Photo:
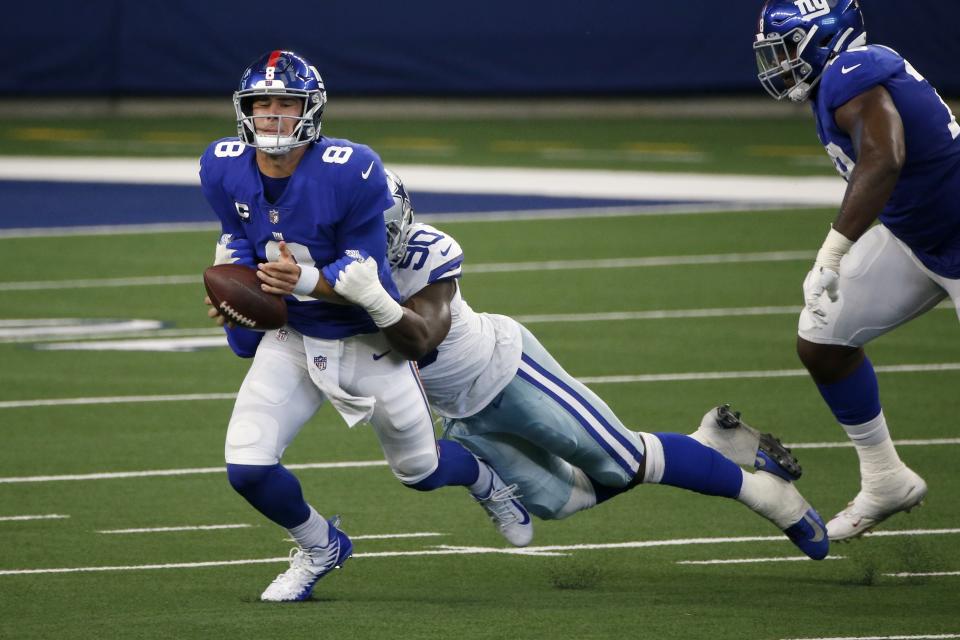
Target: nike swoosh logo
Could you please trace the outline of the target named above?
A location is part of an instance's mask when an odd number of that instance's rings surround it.
[[[374,161],[371,161],[371,162],[366,171],[362,172],[361,176],[365,180],[368,178],[371,172],[374,165]]]
[[[452,247],[452,243],[451,245],[448,245],[446,249],[440,251],[441,255],[444,256],[448,255]]]
[[[825,536],[825,532],[819,523],[813,518],[809,514],[805,514],[804,518],[814,531],[814,537],[809,540],[812,542],[818,542],[823,540]]]
[[[862,63],[849,67],[845,67],[844,65],[841,70],[842,74],[847,74],[851,72],[862,65]]]
[[[373,354],[373,360],[376,361],[380,360],[388,354],[391,353],[392,349],[391,349],[379,354]]]

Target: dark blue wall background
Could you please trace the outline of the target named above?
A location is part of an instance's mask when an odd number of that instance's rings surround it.
[[[85,3],[52,0],[45,2],[23,2],[7,8],[0,29],[0,53],[4,62],[1,96],[126,95],[220,95],[231,92],[247,62],[272,48],[293,48],[317,65],[332,94],[451,95],[639,95],[666,92],[738,92],[760,94],[751,47],[760,0],[553,0],[492,0],[485,2],[422,0],[322,0],[272,3],[261,0],[95,0]],[[862,0],[871,42],[884,43],[900,51],[946,95],[960,95],[960,4],[955,0]]]

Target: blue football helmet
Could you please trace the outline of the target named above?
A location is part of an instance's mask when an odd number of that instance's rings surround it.
[[[843,51],[867,44],[863,17],[857,0],[767,0],[761,11],[754,47],[759,71],[758,78],[768,93],[778,100],[788,97],[795,102],[804,102],[819,80],[828,63]]]
[[[385,169],[388,187],[394,200],[394,204],[383,212],[387,235],[387,258],[391,266],[396,266],[403,258],[406,252],[409,230],[413,223],[413,212],[412,203],[399,176],[388,169]]]
[[[321,117],[327,98],[323,81],[317,69],[305,59],[292,51],[274,50],[260,57],[249,66],[242,75],[239,88],[233,95],[239,137],[242,142],[272,155],[285,154],[293,148],[309,144],[320,137]],[[252,111],[253,100],[262,96],[277,96],[294,97],[302,101],[302,111],[300,116],[253,116]],[[294,120],[291,135],[280,135],[285,127],[279,126],[276,134],[261,134],[257,132],[255,119],[279,118],[280,124],[286,119]]]

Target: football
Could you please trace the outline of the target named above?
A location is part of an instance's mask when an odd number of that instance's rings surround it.
[[[270,330],[282,327],[287,322],[287,307],[283,297],[262,291],[261,284],[254,269],[238,264],[222,264],[207,268],[203,275],[204,284],[210,300],[225,318],[242,327],[258,330]]]

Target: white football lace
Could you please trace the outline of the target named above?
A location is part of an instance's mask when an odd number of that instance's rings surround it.
[[[515,508],[510,504],[510,500],[522,497],[517,493],[518,487],[515,483],[493,492],[486,498],[479,501],[489,513],[491,520],[498,524],[501,529],[512,524],[520,519]]]
[[[220,308],[229,318],[237,323],[247,327],[252,328],[256,326],[256,321],[241,314],[231,307],[226,301],[220,303]]]

